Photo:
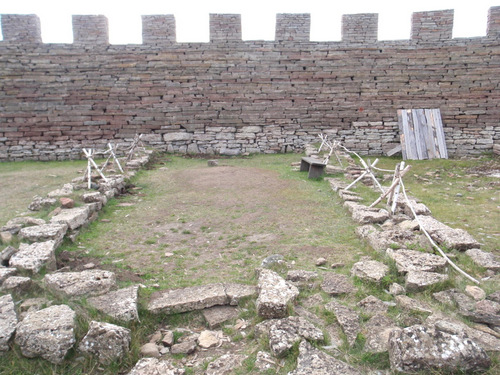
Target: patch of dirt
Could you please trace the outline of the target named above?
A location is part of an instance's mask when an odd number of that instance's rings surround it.
[[[484,176],[499,177],[500,179],[500,157],[499,159],[495,159],[487,161],[482,162],[481,164],[468,169],[467,170],[467,174],[471,175],[475,174],[480,176]]]
[[[357,254],[352,242],[358,243],[352,222],[343,220],[347,213],[332,199],[329,189],[327,195],[319,193],[308,181],[283,179],[275,172],[258,168],[223,166],[211,167],[158,170],[146,176],[144,182],[148,187],[142,191],[147,197],[131,197],[127,199],[135,205],[118,205],[117,222],[109,224],[109,230],[98,240],[106,245],[82,244],[87,247],[99,247],[115,260],[121,259],[146,279],[148,274],[172,287],[191,284],[193,280],[201,280],[205,283],[227,280],[246,282],[254,278],[254,272],[264,258],[272,254],[281,254],[288,260],[307,268],[313,266],[320,255],[330,262],[347,261]],[[334,239],[338,234],[349,242],[337,247]],[[125,221],[125,225],[118,224],[120,220]],[[154,200],[148,197],[154,193]],[[331,241],[332,246],[324,246]]]

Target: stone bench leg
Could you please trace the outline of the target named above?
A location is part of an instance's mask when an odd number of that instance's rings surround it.
[[[317,165],[311,164],[309,168],[308,178],[317,178],[323,175],[324,167],[326,166],[322,165]]]
[[[310,167],[309,169],[309,163],[303,160],[301,160],[300,171],[309,171]]]

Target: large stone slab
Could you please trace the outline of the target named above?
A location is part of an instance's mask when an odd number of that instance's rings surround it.
[[[8,278],[11,276],[14,276],[18,272],[16,268],[5,267],[1,267],[0,265],[0,285]]]
[[[354,264],[351,270],[351,275],[359,278],[363,280],[378,283],[386,276],[389,270],[389,267],[383,263],[379,262],[375,260],[363,260]]]
[[[46,275],[43,280],[47,288],[59,295],[71,298],[85,296],[94,296],[106,293],[116,286],[116,278],[113,272],[102,270],[87,270],[80,272],[69,272],[50,274]]]
[[[333,296],[341,295],[342,294],[351,293],[355,291],[355,287],[349,277],[345,275],[331,272],[326,274],[321,285],[321,289],[325,292]]]
[[[10,276],[3,282],[0,290],[10,293],[22,293],[28,291],[32,285],[32,281],[30,277],[20,276]]]
[[[395,298],[397,305],[406,310],[411,311],[427,313],[431,313],[433,312],[431,307],[427,304],[423,302],[411,298],[405,295],[397,295]]]
[[[51,240],[44,242],[38,242],[31,244],[21,243],[17,252],[13,254],[9,261],[10,266],[22,270],[28,271],[34,274],[39,272],[44,266],[47,271],[53,271],[57,269],[55,251],[57,246],[56,241]]]
[[[147,309],[153,313],[161,313],[172,314],[198,310],[218,305],[225,305],[229,303],[228,297],[226,293],[224,285],[220,283],[206,285],[156,292],[151,297]]]
[[[355,311],[346,306],[341,304],[334,300],[325,305],[325,309],[335,314],[337,320],[346,336],[349,346],[354,345],[358,334],[361,330],[359,314]]]
[[[139,286],[131,286],[126,288],[121,289],[104,294],[100,296],[87,298],[87,302],[93,307],[116,319],[123,321],[138,321],[139,319],[137,307],[138,293]]]
[[[259,316],[269,319],[276,318],[282,318],[286,316],[288,304],[292,302],[299,294],[299,290],[293,285],[285,280],[275,272],[268,269],[262,269],[259,274],[258,285],[259,295],[256,302],[257,312]]]
[[[387,249],[386,254],[395,261],[397,269],[401,273],[406,273],[410,271],[415,271],[438,272],[443,270],[446,266],[447,262],[443,257],[428,253],[411,250],[399,250]]]
[[[361,224],[368,224],[383,223],[389,218],[389,214],[387,210],[383,209],[371,209],[363,205],[359,205],[353,209],[352,214],[352,218],[356,221]]]
[[[365,237],[368,243],[374,250],[382,252],[389,248],[394,246],[401,247],[406,246],[412,244],[420,245],[421,240],[419,236],[413,231],[394,228],[395,229],[391,229],[382,231],[372,231],[367,233]]]
[[[28,358],[41,357],[55,364],[61,363],[68,351],[72,348],[75,343],[75,312],[66,305],[57,305],[33,312],[27,314],[23,321],[19,323],[16,333],[15,342],[20,348],[22,354]]]
[[[78,207],[70,209],[63,209],[59,214],[51,218],[51,223],[55,223],[66,224],[70,230],[74,230],[82,226],[86,223],[89,216],[89,206],[81,206],[83,207]]]
[[[459,229],[454,229],[440,222],[431,216],[420,215],[418,218],[422,225],[432,238],[436,242],[445,246],[450,249],[454,249],[464,251],[468,249],[480,248],[480,244],[469,234],[465,230]]]
[[[364,347],[365,351],[373,353],[381,353],[389,351],[389,339],[390,335],[393,330],[400,329],[391,318],[384,314],[376,314],[365,325],[362,331],[364,334],[366,339]]]
[[[166,360],[159,360],[156,358],[143,358],[138,361],[134,367],[128,374],[129,375],[184,375],[186,370],[179,368],[175,367],[170,361]]]
[[[0,297],[0,353],[8,351],[9,347],[8,343],[10,339],[15,332],[18,321],[15,309],[14,302],[11,295],[8,294]]]
[[[57,247],[61,243],[66,233],[68,228],[66,224],[62,223],[52,223],[50,224],[46,224],[28,227],[22,228],[19,233],[20,239],[25,240],[32,242],[42,242],[52,240],[56,243]]]
[[[415,271],[409,271],[406,275],[405,282],[405,286],[408,291],[421,291],[426,288],[445,281],[448,279],[448,275],[433,272]]]
[[[231,306],[213,306],[202,311],[203,316],[205,319],[210,329],[219,328],[221,324],[233,319],[235,319],[238,315],[238,308]]]
[[[17,217],[10,220],[2,227],[0,228],[0,232],[4,232],[6,231],[12,234],[17,234],[23,228],[29,226],[37,226],[41,225],[46,224],[45,220],[28,216],[20,216],[22,217]]]
[[[224,283],[223,286],[228,299],[228,303],[233,306],[238,305],[241,299],[253,297],[257,296],[257,290],[256,286],[250,285],[231,283]]]
[[[492,253],[486,252],[479,249],[470,249],[465,252],[471,258],[473,262],[479,266],[496,271],[500,271],[500,260]]]
[[[362,372],[344,362],[341,361],[313,347],[305,341],[302,341],[299,347],[299,354],[297,362],[297,368],[289,373],[288,375],[312,375],[310,374],[319,375],[362,375]]]
[[[500,352],[500,337],[496,337],[495,335],[500,336],[493,331],[486,332],[486,329],[483,325],[482,330],[473,328],[462,322],[440,313],[435,313],[427,318],[425,322],[426,325],[436,325],[442,330],[444,330],[450,333],[459,335],[464,333],[486,351],[493,351]]]
[[[91,321],[88,332],[79,344],[79,349],[81,352],[95,356],[99,362],[106,365],[116,360],[120,359],[128,352],[131,340],[131,331],[126,328],[112,324],[94,321]]]
[[[491,361],[485,351],[465,334],[453,334],[441,329],[437,326],[430,326],[417,325],[398,330],[391,331],[389,342],[389,356],[392,369],[402,372],[429,371],[445,371],[451,373],[457,371],[474,372],[484,371],[489,368]]]
[[[259,324],[256,328],[256,333],[268,335],[269,341],[269,346],[272,352],[275,357],[284,357],[292,347],[303,339],[311,341],[323,341],[324,339],[323,332],[305,319],[301,317],[292,316],[281,319],[275,319],[267,320]]]

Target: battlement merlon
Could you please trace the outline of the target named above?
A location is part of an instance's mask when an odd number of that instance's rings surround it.
[[[103,44],[109,44],[109,30],[107,17],[100,15],[72,15],[73,31],[73,44],[86,44],[90,45]]]
[[[143,44],[153,45],[176,43],[176,24],[174,15],[142,15],[142,36]]]
[[[454,10],[441,10],[439,11],[434,11],[416,12],[412,14],[411,40],[418,42],[438,42],[452,39],[454,16]]]
[[[3,14],[1,17],[1,22],[3,38],[5,42],[16,43],[42,43],[41,32],[41,26],[39,16],[32,14],[28,15],[8,14]]]
[[[496,38],[500,37],[500,6],[495,6],[497,7],[493,7],[489,8],[488,14],[487,29],[487,36],[492,38]]]
[[[210,42],[233,41],[242,41],[242,31],[241,14],[210,14]]]
[[[278,42],[297,41],[310,42],[310,33],[311,19],[310,14],[305,13],[303,14],[287,14],[281,13],[276,15],[275,41]]]
[[[375,43],[378,39],[378,13],[363,13],[361,14],[350,14],[342,16],[342,27],[341,34],[343,42],[352,43]]]

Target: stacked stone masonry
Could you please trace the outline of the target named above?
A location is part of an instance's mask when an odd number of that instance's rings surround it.
[[[483,37],[452,39],[453,11],[420,12],[413,15],[411,40],[377,41],[378,14],[344,15],[342,30],[343,40],[339,42],[310,42],[310,16],[306,14],[278,14],[275,41],[242,41],[241,16],[232,14],[214,14],[210,16],[210,43],[175,43],[175,20],[173,16],[143,16],[143,45],[109,45],[107,18],[103,16],[73,16],[74,44],[41,44],[40,21],[36,15],[2,15],[1,21],[4,40],[0,42],[0,160],[80,158],[82,147],[104,148],[109,141],[119,145],[129,145],[137,133],[145,134],[144,142],[161,150],[212,154],[270,153],[300,150],[321,132],[330,134],[353,150],[366,154],[379,154],[400,142],[396,110],[406,108],[440,108],[449,154],[454,156],[478,154],[492,149],[500,140],[500,7],[492,7],[488,15],[487,35]]]

